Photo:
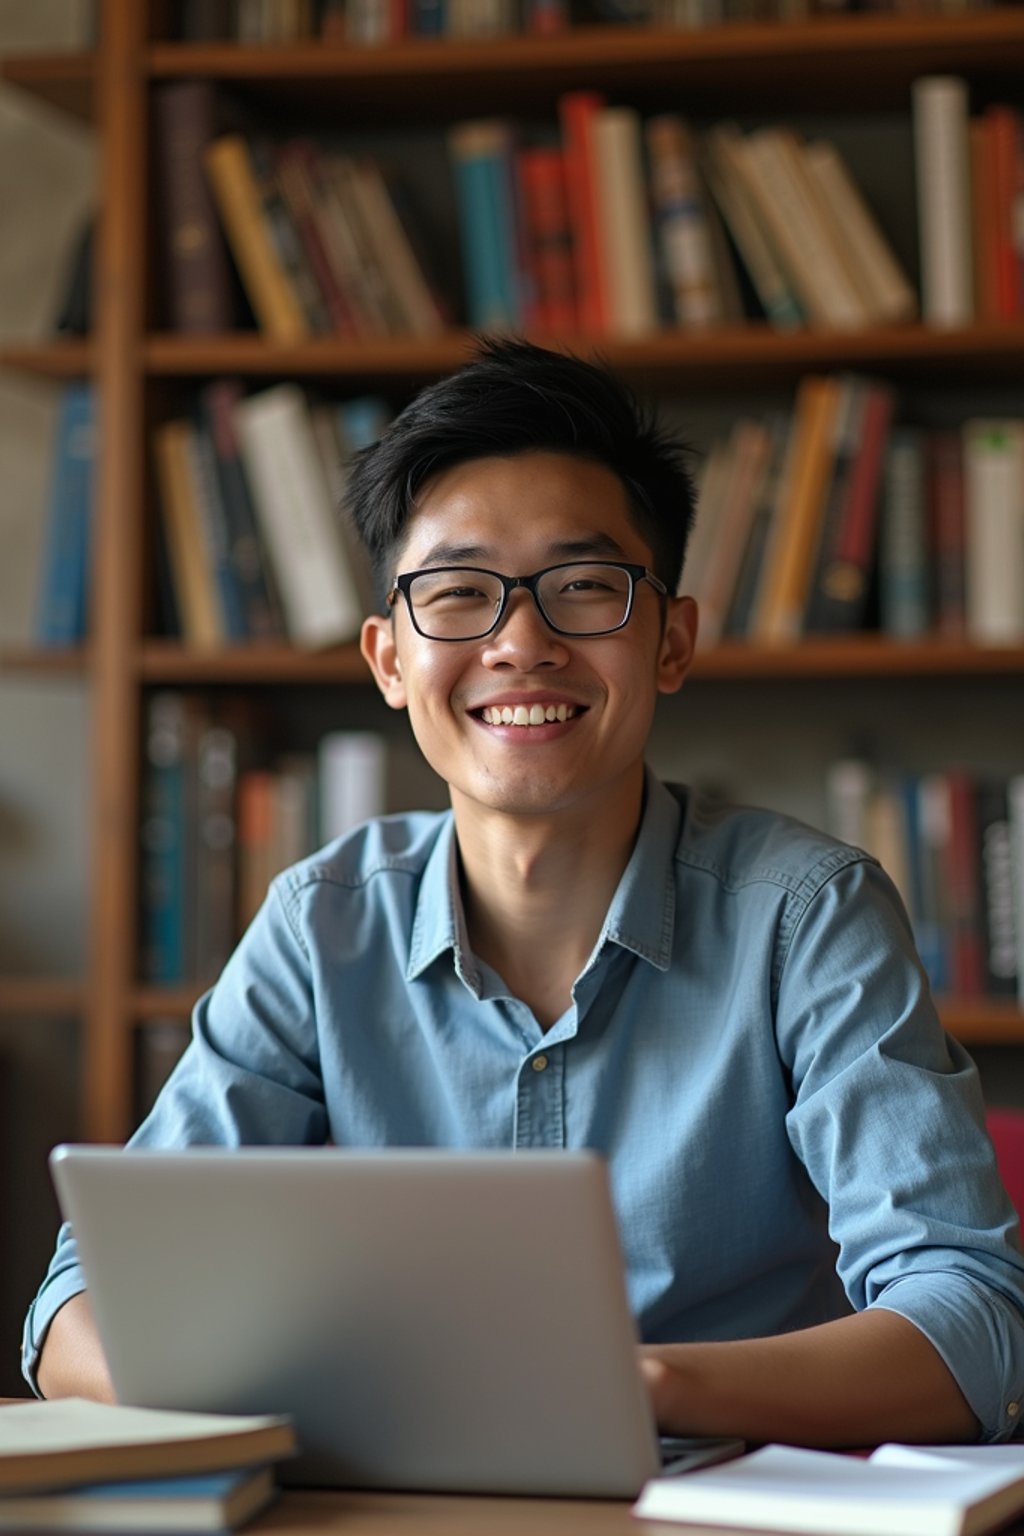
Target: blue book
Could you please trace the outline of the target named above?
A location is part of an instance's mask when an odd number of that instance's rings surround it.
[[[900,639],[924,635],[930,627],[930,608],[924,439],[919,430],[899,427],[891,433],[885,462],[883,507],[879,535],[879,584],[880,626],[883,633]]]
[[[0,1498],[0,1531],[72,1531],[153,1533],[218,1532],[234,1529],[267,1506],[276,1493],[272,1470],[266,1466],[199,1475],[96,1484],[34,1494],[6,1495]]]
[[[173,691],[160,691],[150,699],[146,721],[145,764],[141,826],[141,970],[146,982],[171,986],[186,980],[186,904],[189,884],[186,867],[188,806],[187,721],[185,696]]]
[[[507,124],[494,121],[461,124],[451,131],[449,142],[454,168],[460,238],[463,258],[468,323],[475,329],[485,331],[515,329],[522,321],[517,275],[518,232],[515,223],[515,205],[511,193],[511,133]]]
[[[86,382],[75,382],[64,388],[56,424],[45,545],[36,630],[39,645],[73,645],[83,640],[87,632],[91,534],[93,517],[96,446],[95,400],[92,385]]]

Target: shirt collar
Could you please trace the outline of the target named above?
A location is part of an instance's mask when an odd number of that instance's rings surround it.
[[[668,970],[672,953],[676,902],[674,862],[681,820],[681,808],[677,799],[648,768],[645,777],[645,803],[639,831],[631,856],[614,895],[594,954],[596,958],[605,942],[613,942],[630,950],[662,971]]]
[[[675,913],[674,855],[678,838],[681,813],[679,802],[648,768],[645,778],[645,803],[638,836],[629,861],[616,890],[594,953],[595,960],[605,942],[615,942],[665,972],[668,968],[672,951]],[[457,972],[472,971],[474,967],[468,944],[459,887],[454,817],[448,813],[426,864],[420,885],[410,946],[407,979],[416,979],[442,952],[453,951]]]

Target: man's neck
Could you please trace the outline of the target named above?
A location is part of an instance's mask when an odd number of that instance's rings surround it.
[[[569,1007],[571,986],[592,952],[636,839],[642,808],[642,784],[609,812],[597,816],[591,808],[545,817],[516,818],[503,813],[483,814],[463,806],[453,797],[462,868],[463,900],[471,949],[500,975],[513,994],[528,1004],[543,1027],[547,1027]]]

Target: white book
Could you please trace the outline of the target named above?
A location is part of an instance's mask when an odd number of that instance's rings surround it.
[[[1017,644],[1024,640],[1024,422],[1012,419],[974,419],[964,424],[966,622],[970,638],[985,645]]]
[[[612,333],[625,336],[645,335],[658,326],[651,229],[643,164],[642,135],[639,115],[633,108],[609,107],[596,112],[593,128],[597,179],[598,227],[605,258],[601,268],[608,273],[608,328]]]
[[[829,833],[840,841],[857,848],[867,848],[869,839],[870,806],[875,790],[875,773],[870,764],[859,758],[842,758],[827,766],[825,778],[826,826]]]
[[[324,844],[346,834],[362,823],[384,813],[386,808],[387,770],[386,739],[378,733],[367,731],[338,731],[326,734],[320,741],[318,751],[319,811],[319,841]]]
[[[936,326],[953,327],[969,324],[974,317],[974,292],[968,101],[967,82],[952,76],[926,76],[915,81],[912,90],[915,169],[916,176],[923,319]]]
[[[339,513],[331,499],[304,395],[296,384],[281,384],[240,400],[235,410],[241,453],[261,533],[274,568],[290,638],[299,645],[322,646],[352,640],[360,628],[362,611],[357,589],[347,565],[338,522]]]
[[[1024,1508],[1024,1445],[919,1448],[893,1445],[882,1446],[867,1459],[771,1444],[727,1464],[648,1482],[633,1510],[645,1518],[774,1531],[811,1532],[821,1536],[972,1536],[994,1529]]]
[[[917,311],[917,297],[909,280],[835,146],[824,139],[801,147],[805,163],[820,196],[834,222],[835,230],[841,231],[844,253],[852,270],[859,275],[867,291],[873,316],[885,323],[911,320]]]
[[[872,317],[836,250],[812,187],[804,174],[795,139],[782,129],[762,128],[746,136],[741,143],[741,161],[745,161],[748,174],[748,188],[812,324],[840,329],[864,328]]]

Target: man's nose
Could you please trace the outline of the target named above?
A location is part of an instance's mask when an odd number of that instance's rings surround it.
[[[561,638],[547,624],[532,593],[528,589],[520,587],[511,592],[499,625],[485,640],[484,658],[494,664],[505,662],[522,668],[539,664],[554,664],[565,649]]]

